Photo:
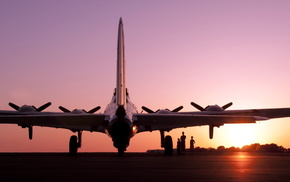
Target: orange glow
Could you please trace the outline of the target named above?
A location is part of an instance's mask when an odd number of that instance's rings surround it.
[[[256,137],[255,139],[256,133],[254,130],[255,128],[250,124],[240,124],[234,125],[236,124],[229,126],[229,130],[227,132],[227,137],[230,143],[233,143],[235,147],[240,147],[240,148],[245,145],[249,145],[250,144],[255,143]]]
[[[290,42],[289,33],[290,1],[264,1],[242,1],[188,1],[184,3],[169,0],[166,4],[153,1],[134,3],[128,1],[108,2],[90,1],[86,3],[79,1],[60,1],[56,4],[52,1],[2,1],[0,8],[1,16],[0,53],[1,67],[0,110],[12,110],[7,103],[12,102],[20,106],[25,104],[39,106],[50,101],[52,105],[45,111],[62,112],[57,108],[61,105],[71,109],[89,109],[98,106],[103,107],[96,113],[102,113],[111,99],[116,85],[116,56],[118,19],[122,16],[125,28],[126,83],[131,99],[140,112],[143,105],[154,110],[167,108],[172,109],[184,105],[183,111],[198,111],[189,104],[194,101],[204,107],[215,104],[222,105],[231,102],[235,103],[228,110],[290,107],[290,71]],[[186,146],[189,147],[190,136],[194,137],[196,147],[240,147],[254,143],[274,143],[290,149],[290,118],[280,118],[253,124],[228,124],[214,129],[214,137],[210,140],[208,126],[180,128],[164,133],[172,136],[175,148],[177,140],[184,130],[186,137]],[[34,127],[34,140],[28,140],[28,131],[16,125],[0,125],[0,152],[67,152],[69,137],[74,134],[69,130],[41,127]],[[84,132],[81,152],[116,152],[111,139],[102,133]],[[131,140],[127,152],[143,152],[149,149],[160,149],[160,131],[137,133]]]

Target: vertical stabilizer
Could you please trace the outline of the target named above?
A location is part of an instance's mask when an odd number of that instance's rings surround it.
[[[124,40],[124,36],[122,19],[121,17],[119,21],[118,33],[118,37],[117,54],[117,77],[116,94],[117,104],[120,106],[124,106],[125,108],[126,100],[126,95],[125,76],[125,65]]]

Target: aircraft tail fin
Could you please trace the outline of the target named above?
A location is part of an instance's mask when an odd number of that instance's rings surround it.
[[[125,75],[125,55],[124,38],[123,25],[122,18],[120,18],[119,23],[118,32],[118,36],[117,55],[117,79],[116,92],[116,96],[117,104],[120,106],[124,106],[125,109],[126,101],[126,94]]]

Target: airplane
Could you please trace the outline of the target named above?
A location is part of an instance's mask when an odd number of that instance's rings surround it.
[[[168,155],[172,155],[173,151],[172,137],[169,135],[165,136],[165,132],[168,132],[175,128],[179,128],[208,125],[209,127],[209,138],[212,139],[214,127],[219,127],[225,124],[252,123],[276,118],[290,117],[290,108],[259,109],[237,110],[225,110],[233,104],[231,102],[221,107],[217,105],[210,105],[204,108],[193,102],[190,104],[200,111],[188,112],[178,112],[184,107],[180,106],[173,110],[165,109],[161,109],[154,111],[144,106],[141,108],[148,113],[138,113],[135,105],[131,102],[126,84],[125,75],[125,57],[124,40],[123,21],[120,17],[118,28],[117,57],[117,74],[116,87],[114,91],[112,99],[104,111],[105,113],[93,114],[100,109],[99,105],[88,112],[82,109],[76,109],[71,111],[61,106],[59,107],[62,112],[41,112],[51,104],[50,102],[38,108],[26,105],[20,107],[12,103],[8,104],[17,111],[12,111],[0,110],[0,123],[5,124],[17,124],[24,128],[28,128],[29,132],[29,138],[32,139],[32,127],[37,126],[59,128],[67,129],[77,133],[77,135],[71,135],[69,142],[69,154],[76,155],[78,150],[81,146],[82,136],[82,131],[98,132],[105,133],[112,138],[113,144],[118,151],[118,155],[122,156],[129,145],[131,138],[136,134],[148,131],[160,131],[161,148],[164,148],[164,154]]]

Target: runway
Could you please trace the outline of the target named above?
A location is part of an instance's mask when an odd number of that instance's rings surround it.
[[[126,153],[123,157],[119,157],[114,153],[81,153],[77,156],[70,156],[64,153],[0,153],[0,181],[90,181],[161,181],[250,181],[284,181],[290,178],[290,154],[252,154],[240,152],[235,153],[196,153],[179,156],[164,156],[160,154],[134,153]]]

